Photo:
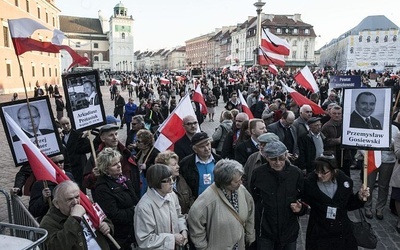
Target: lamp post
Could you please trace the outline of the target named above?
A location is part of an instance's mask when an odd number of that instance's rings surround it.
[[[262,0],[258,0],[258,2],[254,3],[255,8],[256,6],[257,17],[256,36],[256,40],[257,48],[254,50],[256,51],[254,59],[254,64],[257,64],[258,62],[258,57],[259,51],[258,53],[259,47],[260,45],[261,47],[261,22],[261,17],[262,7],[266,4],[263,2],[260,1]]]

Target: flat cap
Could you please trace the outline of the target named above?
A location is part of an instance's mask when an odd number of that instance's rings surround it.
[[[102,127],[101,128],[99,134],[100,135],[101,135],[105,132],[107,132],[113,130],[118,130],[119,128],[119,126],[117,125],[111,124],[107,124]]]
[[[321,120],[321,118],[317,117],[312,117],[307,121],[307,125],[310,125],[316,122]]]
[[[205,141],[210,140],[210,138],[207,133],[203,132],[201,132],[194,134],[194,135],[191,140],[191,144],[194,146],[195,145],[197,145]]]
[[[116,123],[120,122],[120,120],[111,115],[107,115],[106,118],[106,123],[109,124],[118,124]]]
[[[264,146],[264,151],[265,155],[269,158],[274,158],[282,155],[286,153],[287,151],[287,147],[280,141],[273,141],[271,142],[266,144],[265,148]]]
[[[275,141],[279,141],[279,137],[275,134],[270,132],[266,132],[268,133],[265,133],[259,136],[257,139],[260,143],[269,143]]]

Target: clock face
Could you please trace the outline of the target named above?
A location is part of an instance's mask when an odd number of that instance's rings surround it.
[[[130,26],[120,25],[115,25],[115,31],[118,32],[131,32],[131,28]]]

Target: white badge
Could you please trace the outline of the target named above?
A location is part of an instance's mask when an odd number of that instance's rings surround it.
[[[337,208],[333,207],[329,207],[328,205],[327,210],[326,218],[331,219],[336,219],[336,214]]]
[[[350,186],[350,185],[348,181],[345,181],[344,183],[344,187],[347,188],[351,187]]]
[[[203,174],[203,180],[205,185],[207,185],[211,184],[211,174]]]

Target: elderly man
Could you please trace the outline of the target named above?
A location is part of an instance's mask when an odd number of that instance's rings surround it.
[[[192,137],[191,142],[194,153],[185,157],[179,162],[180,170],[181,175],[182,175],[191,189],[194,197],[196,198],[209,186],[214,182],[213,172],[215,165],[221,158],[217,154],[212,153],[211,146],[211,138],[204,132],[199,132]]]
[[[101,152],[106,147],[112,148],[118,151],[122,156],[120,163],[122,168],[122,173],[125,177],[130,179],[135,190],[137,197],[140,197],[140,176],[139,169],[134,161],[131,157],[131,153],[118,139],[118,125],[111,124],[107,124],[102,127],[99,132],[100,138],[102,142],[97,149],[97,153]],[[84,186],[92,191],[93,197],[95,194],[94,186],[97,180],[97,178],[100,174],[98,168],[95,166],[93,157],[91,157],[88,162],[85,168],[84,173]]]
[[[179,159],[182,159],[187,156],[194,153],[194,152],[191,146],[191,140],[195,133],[199,131],[198,123],[196,118],[190,115],[189,116],[185,116],[182,121],[182,126],[184,127],[185,133],[179,140],[175,142],[174,147],[174,151],[179,157]]]
[[[307,104],[304,104],[300,109],[300,114],[298,118],[294,120],[293,125],[296,129],[297,133],[297,136],[300,137],[303,135],[307,134],[309,129],[307,122],[311,117],[312,117],[313,113],[311,106]]]
[[[280,141],[274,141],[269,143],[264,147],[262,155],[266,159],[267,163],[254,170],[250,182],[249,190],[253,197],[255,204],[255,220],[259,222],[256,223],[257,249],[296,249],[296,242],[300,228],[298,220],[298,216],[305,214],[307,209],[299,200],[303,191],[303,182],[304,184],[303,174],[298,168],[290,164],[287,159],[288,155],[286,146]]]
[[[48,233],[48,236],[45,242],[48,249],[110,249],[107,241],[104,236],[110,233],[113,228],[112,224],[107,219],[100,223],[98,230],[96,232],[97,237],[93,236],[86,224],[82,222],[82,217],[86,212],[84,207],[80,203],[80,191],[77,184],[69,180],[58,184],[54,191],[53,205],[45,216],[41,222],[40,227],[46,229]]]
[[[258,151],[259,146],[258,145],[259,143],[257,139],[260,135],[267,132],[265,124],[263,120],[261,119],[256,118],[249,121],[249,131],[251,136],[250,139],[244,141],[238,144],[235,149],[235,160],[242,164],[243,165],[245,164],[250,155]]]
[[[297,142],[297,133],[296,129],[293,125],[295,118],[295,114],[291,111],[285,111],[282,115],[280,119],[274,123],[268,125],[268,131],[276,134],[280,139],[280,141],[284,143],[288,150],[288,155],[289,159],[293,162],[297,160],[299,152]]]
[[[232,126],[232,130],[227,133],[224,143],[222,147],[221,156],[223,158],[235,159],[235,152],[236,142],[239,137],[241,128],[244,121],[247,121],[249,118],[247,114],[243,112],[237,114],[234,120],[234,122]]]
[[[34,138],[36,132],[36,135],[44,135],[52,133],[54,133],[54,130],[48,129],[39,129],[40,123],[40,118],[41,118],[39,110],[36,106],[33,105],[29,105],[30,107],[28,110],[28,105],[27,105],[25,104],[18,109],[17,113],[18,121],[22,129],[28,137],[29,138]],[[15,135],[12,137],[14,142],[19,140],[18,136]],[[30,110],[31,114],[32,115],[30,115],[29,111]]]
[[[63,135],[61,139],[63,144],[65,145],[70,165],[71,172],[74,177],[74,179],[80,187],[82,191],[86,191],[82,184],[83,178],[83,171],[87,163],[87,158],[86,154],[91,152],[90,142],[88,138],[86,133],[79,132],[71,128],[71,123],[69,117],[62,117],[59,122],[61,126]]]
[[[316,158],[322,155],[324,148],[324,144],[325,136],[321,132],[322,125],[321,118],[313,117],[306,122],[309,127],[309,132],[303,135],[298,138],[299,156],[297,166],[308,174],[314,170],[313,163]]]
[[[99,97],[97,93],[96,88],[93,82],[89,80],[85,80],[83,84],[83,86],[84,92],[89,103],[89,105],[97,105],[101,102],[99,102]]]
[[[376,104],[376,97],[373,93],[369,92],[362,92],[356,97],[355,106],[355,110],[351,113],[350,120],[350,127],[355,128],[370,129],[374,129],[381,130],[382,128],[380,121],[371,115],[374,113]]]

